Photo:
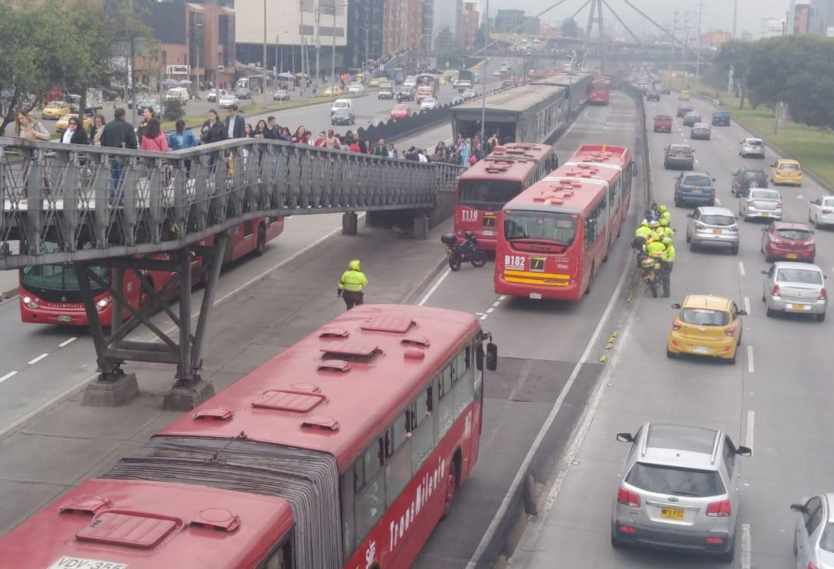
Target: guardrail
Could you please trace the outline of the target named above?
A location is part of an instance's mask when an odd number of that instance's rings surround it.
[[[0,271],[32,265],[91,260],[128,255],[176,250],[253,218],[343,212],[435,208],[437,192],[453,191],[462,167],[445,164],[425,164],[261,139],[237,139],[166,154],[0,138],[0,203],[3,207],[0,223]],[[20,241],[19,253],[12,254],[9,241]]]

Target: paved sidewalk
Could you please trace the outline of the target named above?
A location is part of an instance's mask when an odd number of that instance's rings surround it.
[[[0,301],[16,296],[18,292],[19,281],[18,272],[17,270],[10,270],[6,271],[0,271]],[[18,242],[10,242],[12,253],[16,254],[18,250]]]
[[[428,240],[421,241],[399,238],[390,230],[361,228],[357,237],[336,236],[241,293],[238,298],[215,308],[206,340],[203,377],[213,382],[217,393],[343,311],[344,303],[336,294],[338,280],[349,259],[358,257],[369,279],[366,302],[397,303],[409,297],[445,260],[444,249],[439,240],[440,234],[450,231],[450,219],[431,231]],[[174,367],[154,364],[130,364],[127,370],[137,373],[141,395],[124,406],[113,408],[82,407],[80,392],[33,419],[0,443],[0,499],[4,506],[0,512],[0,534],[6,532],[44,505],[87,478],[103,473],[118,459],[139,449],[148,438],[171,423],[181,413],[161,411],[163,396],[173,384]]]

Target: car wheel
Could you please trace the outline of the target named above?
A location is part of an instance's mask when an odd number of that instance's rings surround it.
[[[686,237],[686,243],[690,243],[691,242],[691,238],[689,234],[687,232]]]
[[[824,313],[816,315],[816,318],[818,322],[822,322],[825,321],[825,317],[826,315],[827,314]]]
[[[719,560],[724,563],[733,563],[734,560],[735,544],[733,541],[728,552],[719,555]]]
[[[667,348],[666,353],[667,358],[671,359],[675,359],[677,356],[677,354],[671,351]]]
[[[696,243],[692,242],[690,242],[690,252],[692,252],[696,251],[697,247]]]
[[[739,246],[738,244],[731,246],[731,253],[734,255],[738,255],[739,251]]]
[[[611,534],[611,544],[614,549],[620,549],[626,546],[626,543],[622,540],[616,537],[616,536],[612,527]]]
[[[766,311],[766,316],[769,317],[774,317],[776,312],[776,311],[768,307]]]
[[[725,363],[728,365],[735,365],[737,362],[737,355],[738,349],[736,348],[734,352],[732,357],[728,358],[725,359]]]
[[[773,263],[774,260],[772,256],[768,255],[767,254],[765,250],[765,262],[768,263]]]

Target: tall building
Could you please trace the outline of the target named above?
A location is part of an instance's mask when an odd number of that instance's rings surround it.
[[[498,9],[495,21],[495,31],[498,33],[520,33],[525,34],[538,35],[540,30],[540,22],[539,18],[527,16],[524,10],[516,9]]]
[[[808,33],[823,36],[834,37],[834,0],[811,0],[808,22]]]
[[[461,32],[460,43],[463,48],[472,48],[476,46],[480,24],[480,13],[478,10],[478,3],[475,1],[465,1],[463,5],[461,17]]]
[[[367,60],[378,60],[384,52],[383,48],[384,14],[384,0],[352,0],[349,7],[346,58],[348,66],[354,68],[361,68]]]
[[[793,17],[788,28],[792,34],[797,35],[809,33],[809,22],[811,6],[808,4],[796,4],[792,13]]]
[[[383,52],[393,54],[404,49],[421,50],[422,28],[422,18],[423,4],[422,0],[384,0],[383,21]]]
[[[348,8],[343,0],[286,0],[265,2],[261,0],[233,0],[236,17],[237,54],[240,62],[263,66],[264,42],[267,47],[266,68],[273,69],[280,65],[282,60],[284,71],[293,70],[300,71],[302,46],[306,51],[311,76],[315,73],[316,50],[319,52],[320,70],[322,76],[328,76],[331,68],[331,55],[335,44],[337,72],[345,69],[344,54],[347,36]]]
[[[461,28],[462,0],[434,0],[432,23],[432,50],[438,52],[443,52],[447,53],[455,50],[459,44]]]
[[[422,9],[421,26],[422,30],[421,43],[421,51],[426,53],[432,51],[433,47],[433,33],[434,11],[434,6],[436,1],[443,1],[441,0],[422,0]]]

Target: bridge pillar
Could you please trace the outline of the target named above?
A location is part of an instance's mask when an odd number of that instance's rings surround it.
[[[342,234],[345,235],[354,236],[358,234],[358,215],[354,212],[347,212],[343,213],[342,220]]]
[[[164,407],[169,410],[191,410],[214,394],[213,386],[201,378],[199,371],[202,366],[201,351],[216,292],[228,234],[222,233],[216,237],[213,246],[186,248],[163,259],[150,257],[134,257],[113,258],[75,264],[83,300],[96,350],[100,377],[85,390],[84,403],[91,405],[117,405],[138,392],[135,374],[125,374],[122,367],[126,361],[141,361],[177,365],[176,384],[165,396]],[[113,299],[110,335],[105,335],[92,285],[93,281]],[[192,326],[191,285],[195,277],[207,279],[196,330]],[[128,271],[139,281],[140,296],[144,301],[137,308],[124,297],[124,279]],[[150,320],[150,315],[159,310],[164,310],[178,331],[178,343],[170,335],[173,330],[163,331]],[[149,330],[162,342],[127,340],[127,336],[142,325]],[[112,282],[108,282],[89,267],[93,264],[113,270]],[[162,287],[152,281],[154,274],[173,275]],[[174,296],[180,297],[178,315],[168,305]],[[198,253],[202,258],[199,268],[195,268],[195,257]],[[132,317],[126,321],[122,318],[124,311]]]

